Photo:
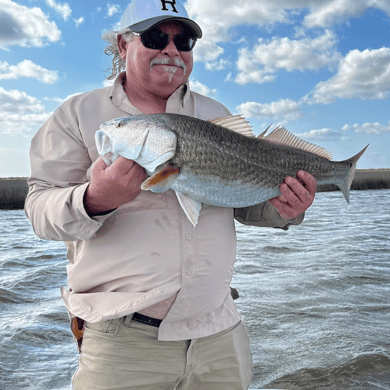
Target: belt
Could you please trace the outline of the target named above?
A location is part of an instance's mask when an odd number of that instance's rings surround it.
[[[84,320],[74,316],[71,320],[71,330],[77,342],[78,350],[81,354],[81,347],[83,338],[84,328]],[[133,313],[132,320],[153,326],[159,327],[162,321],[162,320],[154,318],[149,317],[138,313]]]
[[[162,321],[162,320],[154,318],[149,317],[135,312],[133,315],[132,320],[139,322],[157,327],[159,327]]]

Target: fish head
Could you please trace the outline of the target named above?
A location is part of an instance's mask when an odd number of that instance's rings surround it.
[[[108,160],[121,156],[134,161],[146,169],[149,174],[154,172],[157,168],[170,159],[175,155],[176,147],[176,135],[152,116],[130,116],[110,120],[102,124],[99,131],[96,135],[96,141],[99,154],[105,155]]]

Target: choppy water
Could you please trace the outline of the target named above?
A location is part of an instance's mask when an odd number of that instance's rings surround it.
[[[349,207],[339,192],[318,194],[302,225],[286,231],[275,229],[260,229],[237,225],[239,242],[236,271],[232,284],[240,293],[237,304],[245,319],[252,346],[255,374],[252,388],[309,389],[390,389],[390,190],[353,191]],[[59,286],[66,285],[66,258],[63,243],[44,241],[36,238],[23,211],[0,211],[0,389],[69,390],[71,377],[76,369],[78,356],[68,325],[68,318],[60,297]]]

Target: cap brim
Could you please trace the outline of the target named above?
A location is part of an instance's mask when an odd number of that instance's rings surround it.
[[[178,22],[182,24],[186,27],[192,32],[194,37],[198,38],[198,39],[202,37],[202,31],[198,24],[190,19],[181,17],[163,16],[158,16],[135,24],[127,27],[132,31],[136,33],[142,33],[147,30],[165,21],[173,20]]]

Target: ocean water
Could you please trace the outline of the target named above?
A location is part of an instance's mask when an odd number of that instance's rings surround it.
[[[390,190],[352,191],[349,206],[339,192],[319,193],[301,226],[293,226],[287,231],[238,225],[238,254],[232,286],[238,289],[240,296],[236,303],[243,316],[251,341],[255,374],[251,388],[299,389],[390,389]],[[66,284],[66,257],[63,243],[39,240],[34,234],[23,210],[10,211],[0,210],[0,389],[69,390],[71,378],[77,366],[78,354],[69,329],[68,317],[61,300],[59,287]]]

